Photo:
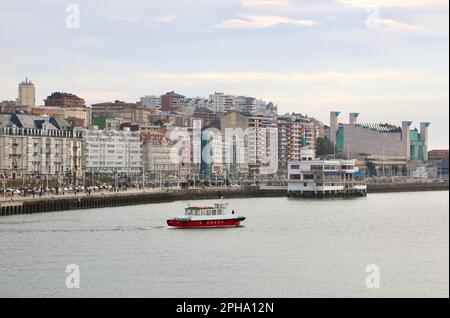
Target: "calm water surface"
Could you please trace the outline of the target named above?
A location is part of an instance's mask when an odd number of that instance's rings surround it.
[[[247,217],[244,227],[233,229],[180,230],[167,228],[164,221],[170,216],[181,214],[187,202],[174,203],[0,217],[0,297],[116,297],[377,297],[426,297],[430,296],[449,297],[449,192],[424,192],[415,193],[370,194],[367,198],[346,199],[308,200],[280,198],[238,199],[228,200],[232,208]],[[79,264],[81,275],[81,289],[65,288],[66,268],[68,264]],[[365,285],[367,264],[377,264],[380,269],[380,289],[368,289]]]

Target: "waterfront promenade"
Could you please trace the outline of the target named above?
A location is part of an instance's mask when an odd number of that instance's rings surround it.
[[[164,203],[183,200],[215,199],[273,197],[282,197],[287,196],[286,188],[282,186],[259,186],[229,187],[220,186],[216,187],[181,189],[144,189],[130,188],[126,190],[118,191],[112,191],[108,190],[88,192],[72,192],[58,195],[52,194],[47,194],[23,197],[18,195],[11,197],[2,198],[0,201],[0,216],[70,210],[99,208],[145,204]],[[426,191],[448,191],[449,187],[448,182],[437,182],[433,183],[414,183],[392,184],[368,184],[368,193]]]
[[[213,193],[223,193],[224,195],[231,194],[234,196],[241,194],[244,198],[246,192],[254,193],[259,191],[264,192],[273,192],[285,196],[286,186],[244,186],[240,187],[218,186],[210,187],[191,187],[184,189],[177,187],[163,188],[130,188],[118,190],[117,191],[105,189],[90,192],[84,191],[68,191],[58,194],[45,192],[41,195],[37,194],[33,195],[29,194],[25,196],[19,194],[4,196],[0,197],[0,202],[6,203],[11,202],[36,201],[82,198],[89,198],[117,196],[121,197],[125,196],[142,195],[173,194],[183,195],[190,194],[203,194],[207,195]],[[368,183],[368,193],[393,192],[437,191],[449,190],[449,183],[448,182],[412,183]]]

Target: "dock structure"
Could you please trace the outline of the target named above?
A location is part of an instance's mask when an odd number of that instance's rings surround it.
[[[297,161],[290,161],[288,164],[288,187],[287,192],[289,197],[322,197],[345,196],[367,196],[367,186],[364,176],[356,165],[356,160],[346,160],[330,159],[324,160],[316,159],[314,149],[303,148],[301,151],[301,160]]]

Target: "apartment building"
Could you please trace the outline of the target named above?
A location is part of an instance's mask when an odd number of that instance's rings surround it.
[[[122,130],[100,130],[95,125],[89,129],[83,130],[84,164],[84,169],[87,173],[114,174],[118,174],[130,176],[135,175],[142,174],[142,152],[141,148],[140,135],[139,131],[130,131],[129,127]]]
[[[69,179],[76,182],[76,179],[82,177],[82,164],[83,156],[82,137],[80,133],[66,128],[67,124],[53,117],[43,117],[28,115],[10,114],[12,115],[0,115],[2,118],[0,128],[0,168],[1,174],[6,175],[13,179],[21,179],[25,180],[38,179]]]

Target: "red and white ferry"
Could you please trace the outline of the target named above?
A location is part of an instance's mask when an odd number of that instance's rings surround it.
[[[179,228],[220,228],[235,227],[239,226],[241,222],[245,220],[245,217],[237,216],[233,209],[231,213],[227,212],[227,204],[223,203],[215,203],[214,206],[190,206],[185,209],[185,215],[168,219],[167,222],[168,226]]]

